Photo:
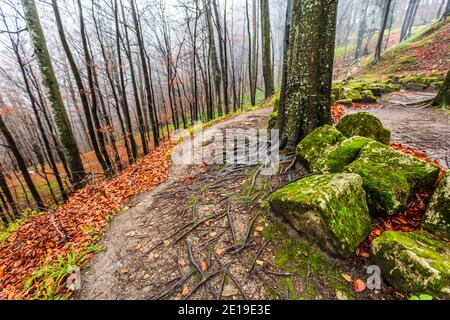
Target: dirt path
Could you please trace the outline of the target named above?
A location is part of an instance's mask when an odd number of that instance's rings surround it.
[[[103,241],[105,251],[96,255],[89,268],[83,271],[82,291],[77,298],[82,299],[149,299],[179,297],[184,286],[192,289],[198,281],[192,275],[195,269],[194,263],[199,266],[207,264],[208,270],[213,268],[211,264],[211,252],[220,247],[229,246],[233,241],[228,218],[224,213],[228,211],[228,198],[233,196],[235,191],[251,171],[251,167],[223,167],[219,168],[182,165],[173,165],[168,180],[155,189],[135,199],[127,211],[116,218]],[[260,128],[265,127],[267,116],[272,111],[268,108],[249,112],[215,125],[213,130],[231,128]],[[229,207],[236,239],[245,239],[246,228],[251,218],[251,212],[245,212],[236,200]],[[246,293],[246,298],[262,298],[267,297],[250,284],[242,284]],[[229,265],[229,271],[238,276],[246,273],[241,264]],[[217,293],[209,283],[207,291],[198,290],[199,297],[214,297]],[[222,296],[239,296],[236,287],[225,286]],[[210,281],[218,289],[221,276],[217,276]],[[212,127],[203,133],[207,140],[213,131]],[[200,195],[207,185],[211,186],[211,192]],[[214,218],[204,223],[196,224],[210,216]],[[195,226],[195,230],[183,237],[184,233]],[[172,291],[164,293],[164,291],[179,283]],[[215,268],[223,269],[216,261]],[[186,285],[179,280],[187,278]]]
[[[429,108],[419,108],[409,105],[417,101],[422,101],[434,96],[435,94],[425,93],[400,92],[402,93],[395,93],[384,96],[382,102],[383,108],[368,108],[367,110],[379,118],[385,126],[392,131],[392,142],[401,143],[425,151],[430,158],[438,161],[444,166],[448,168],[450,159],[450,113],[440,110]],[[362,110],[349,110],[349,113],[358,112]]]

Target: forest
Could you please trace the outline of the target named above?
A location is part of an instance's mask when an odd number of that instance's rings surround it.
[[[22,0],[0,0],[0,249],[0,300],[237,300],[450,300],[450,128],[450,0]]]

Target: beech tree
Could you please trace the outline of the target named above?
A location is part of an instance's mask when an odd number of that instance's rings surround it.
[[[327,124],[331,124],[331,114],[330,110],[331,100],[331,88],[335,41],[335,33],[337,1],[329,0],[294,0],[291,26],[290,31],[291,35],[288,55],[287,84],[286,89],[285,124],[282,130],[287,143],[287,149],[294,149],[300,140],[317,127]]]
[[[78,188],[82,186],[81,183],[85,176],[85,172],[78,146],[76,142],[62,98],[59,85],[56,78],[46,43],[45,37],[41,25],[40,20],[34,0],[22,0],[23,10],[24,8],[25,19],[31,39],[34,50],[40,69],[43,80],[43,84],[46,89],[49,101],[52,107],[53,112],[59,135],[71,173],[74,187]]]

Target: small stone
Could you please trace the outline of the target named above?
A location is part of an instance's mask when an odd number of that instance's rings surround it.
[[[224,286],[222,294],[223,297],[230,297],[234,296],[238,294],[238,289],[237,289],[232,285],[228,284]]]

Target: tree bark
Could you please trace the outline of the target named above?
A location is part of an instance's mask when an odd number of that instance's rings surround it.
[[[331,88],[334,53],[337,0],[294,0],[291,29],[290,45],[288,55],[288,76],[286,92],[286,123],[283,129],[288,149],[294,149],[300,140],[317,127],[327,124],[331,124]]]
[[[72,176],[73,183],[75,188],[82,187],[81,183],[85,176],[85,172],[81,157],[68,117],[57,80],[55,75],[38,14],[34,0],[22,0],[26,22],[32,43],[42,76],[44,86],[47,90],[48,98],[52,106],[54,117],[58,130],[61,141]]]

